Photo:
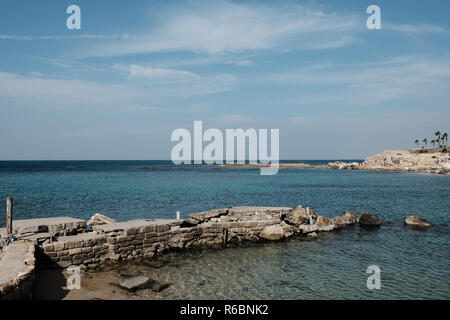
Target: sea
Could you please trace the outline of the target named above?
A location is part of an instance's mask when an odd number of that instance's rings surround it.
[[[61,216],[89,219],[94,213],[100,213],[121,221],[142,218],[175,218],[178,210],[185,219],[190,213],[233,206],[309,206],[323,216],[333,217],[349,210],[359,214],[366,210],[379,216],[383,223],[381,228],[368,230],[354,226],[334,232],[319,234],[319,238],[313,241],[295,238],[275,243],[266,243],[215,250],[182,253],[177,262],[160,267],[157,272],[170,278],[174,285],[158,298],[183,299],[450,299],[450,176],[408,172],[384,172],[298,168],[280,169],[277,175],[263,176],[257,168],[222,167],[215,165],[176,165],[169,161],[0,161],[0,207],[0,228],[5,226],[6,196],[14,198],[14,219],[24,219]],[[426,230],[412,229],[404,225],[405,218],[411,215],[418,215],[427,219],[433,226]],[[301,162],[313,165],[324,165],[332,160],[308,161],[298,160],[281,162]],[[373,267],[380,271],[378,288],[373,288]]]

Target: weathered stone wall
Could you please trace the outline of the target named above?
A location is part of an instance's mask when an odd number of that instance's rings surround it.
[[[329,231],[355,222],[355,216],[348,213],[343,216],[332,219],[321,217],[311,210],[316,223],[312,226],[307,218],[305,209],[300,206],[294,209],[283,207],[236,207],[214,210],[191,214],[189,218],[184,220],[157,219],[137,220],[94,226],[94,232],[62,237],[55,242],[42,244],[42,251],[47,258],[61,267],[65,267],[82,264],[90,268],[94,268],[101,264],[111,261],[124,261],[141,257],[151,258],[168,251],[195,248],[220,247],[225,245],[249,241],[254,242],[265,239],[277,240],[301,233],[305,234],[320,231]],[[272,237],[271,232],[278,233]],[[271,225],[277,227],[270,230]]]
[[[258,236],[262,229],[269,225],[279,224],[281,214],[286,214],[291,208],[265,208],[256,214],[259,207],[244,208],[239,207],[232,209],[225,209],[208,211],[191,215],[190,219],[184,220],[138,220],[122,223],[116,223],[98,226],[94,228],[94,232],[62,237],[55,242],[42,244],[42,249],[45,256],[55,263],[62,267],[84,264],[89,267],[95,267],[108,261],[124,261],[139,257],[153,257],[170,250],[177,250],[187,248],[219,247],[226,244],[247,241],[259,241]]]
[[[0,299],[10,300],[11,299],[31,299],[35,273],[35,246],[31,242],[19,241],[3,248],[2,252],[2,256],[0,260]]]

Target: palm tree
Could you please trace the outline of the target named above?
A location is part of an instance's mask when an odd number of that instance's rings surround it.
[[[442,137],[443,137],[446,145],[447,145],[448,141],[448,134],[446,133],[444,133]]]
[[[426,137],[425,139],[424,137],[423,142],[426,148],[427,144],[427,140],[428,141]]]
[[[437,138],[438,147],[440,147],[440,141],[441,135],[440,131],[437,131],[435,134],[435,135]]]
[[[419,146],[419,139],[418,141],[416,138],[415,143],[417,146],[418,148]]]
[[[431,140],[431,144],[433,145],[433,149],[434,147],[436,142],[433,138],[433,140]]]

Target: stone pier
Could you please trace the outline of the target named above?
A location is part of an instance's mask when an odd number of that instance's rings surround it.
[[[191,214],[188,219],[141,219],[122,222],[116,222],[92,226],[92,230],[86,229],[86,221],[72,218],[58,218],[15,221],[15,228],[18,239],[36,249],[39,263],[49,263],[64,268],[73,265],[83,265],[90,270],[105,264],[140,259],[150,259],[169,251],[202,248],[218,248],[244,242],[253,242],[281,240],[296,235],[314,238],[317,232],[328,231],[354,224],[357,216],[353,213],[346,212],[341,216],[330,218],[320,216],[313,210],[306,210],[301,205],[295,208],[285,207],[234,207],[213,210]],[[4,273],[2,267],[5,254],[0,263],[0,274]],[[23,253],[23,261],[29,256]]]

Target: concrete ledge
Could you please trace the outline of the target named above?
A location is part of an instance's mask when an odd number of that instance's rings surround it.
[[[54,217],[50,218],[31,219],[23,220],[13,220],[13,233],[17,234],[38,233],[49,233],[55,236],[67,234],[75,234],[81,232],[83,232],[86,227],[86,221],[81,219],[77,219],[68,217]],[[6,236],[6,228],[0,228],[0,236]]]
[[[34,279],[35,259],[35,249],[33,243],[18,241],[2,249],[3,256],[0,260],[0,299],[31,299]]]

